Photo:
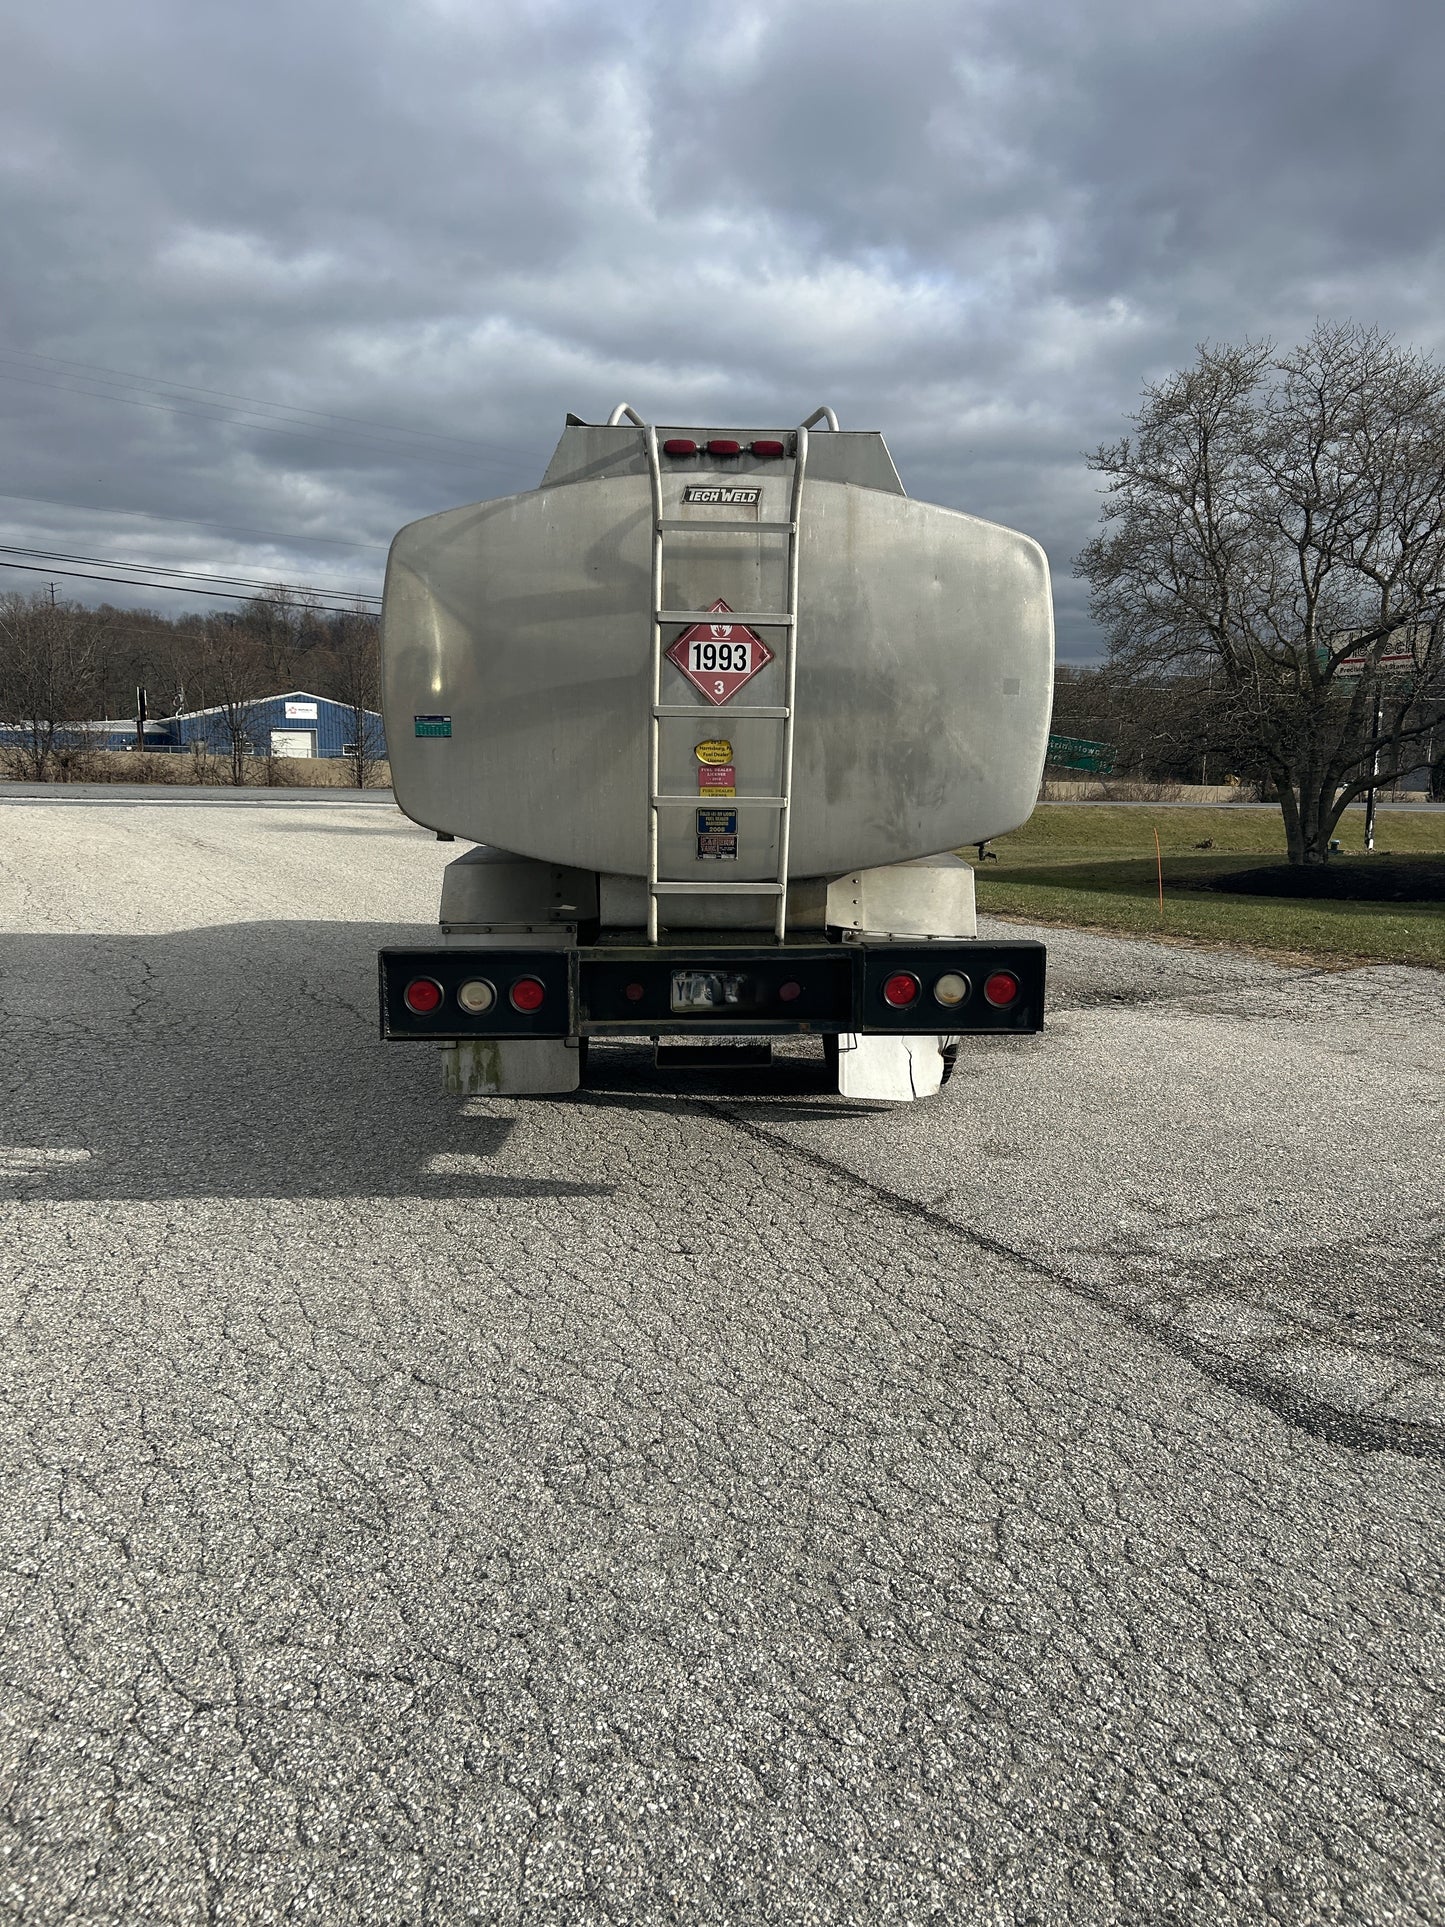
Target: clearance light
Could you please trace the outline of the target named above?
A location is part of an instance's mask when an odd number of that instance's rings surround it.
[[[667,455],[679,457],[694,455],[697,451],[697,445],[695,441],[687,438],[674,438],[664,441],[663,450]]]
[[[490,1010],[497,1000],[494,986],[485,980],[476,979],[465,982],[457,990],[457,1000],[462,1009],[471,1015],[480,1015]]]
[[[783,441],[768,439],[761,439],[751,442],[751,451],[755,456],[769,458],[778,458],[784,456],[786,450]]]
[[[740,443],[732,439],[715,438],[710,440],[707,445],[708,452],[715,456],[737,456],[740,451]]]
[[[933,994],[937,1002],[946,1007],[954,1007],[965,1001],[970,993],[971,986],[968,978],[961,973],[949,972],[939,977],[933,988]]]
[[[1014,1003],[1020,995],[1020,983],[1013,974],[1006,971],[999,971],[990,975],[985,982],[983,988],[985,1000],[994,1008],[1006,1008]]]
[[[434,1013],[441,1005],[444,994],[440,985],[431,979],[422,978],[410,981],[404,992],[404,1003],[414,1014],[425,1015]]]
[[[545,990],[542,982],[534,977],[527,976],[515,981],[510,990],[510,1000],[514,1008],[522,1012],[532,1012],[537,1010],[545,999]]]
[[[797,1000],[801,996],[802,987],[798,982],[790,980],[782,984],[779,988],[777,994],[780,1001],[787,1003]]]
[[[899,972],[889,977],[883,984],[882,993],[885,1002],[893,1008],[902,1009],[909,1007],[919,998],[921,987],[917,977],[908,972]]]

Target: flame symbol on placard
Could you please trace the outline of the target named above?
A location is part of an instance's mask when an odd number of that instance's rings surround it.
[[[727,640],[732,636],[733,624],[710,624],[711,635],[718,640]]]

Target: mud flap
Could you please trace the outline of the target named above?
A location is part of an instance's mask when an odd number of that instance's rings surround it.
[[[839,1038],[838,1067],[838,1088],[841,1095],[857,1099],[904,1102],[938,1093],[943,1080],[945,1063],[943,1046],[952,1040],[933,1035],[890,1036],[845,1034]]]
[[[548,1039],[470,1040],[441,1047],[443,1089],[450,1096],[566,1094],[577,1090],[581,1084],[582,1053],[575,1043]]]

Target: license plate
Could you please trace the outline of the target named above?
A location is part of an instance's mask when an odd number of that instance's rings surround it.
[[[673,971],[671,978],[671,1010],[676,1013],[734,1010],[748,1002],[747,979],[742,973],[698,970]]]

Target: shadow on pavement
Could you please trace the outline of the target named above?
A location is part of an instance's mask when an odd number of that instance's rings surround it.
[[[469,1106],[443,1096],[435,1047],[381,1044],[377,1033],[375,952],[383,945],[418,941],[415,926],[277,920],[200,928],[165,934],[0,936],[0,1019],[8,1044],[0,1059],[0,1197],[136,1200],[198,1197],[384,1197],[599,1198],[615,1189],[562,1170],[486,1170],[506,1149],[509,1119],[468,1114]],[[533,1164],[541,1135],[528,1139]]]
[[[194,928],[168,934],[0,935],[0,1017],[8,1047],[0,1058],[0,1196],[131,1200],[197,1197],[389,1197],[594,1198],[612,1195],[613,1185],[592,1181],[606,1157],[590,1159],[587,1179],[567,1168],[518,1170],[523,1154],[514,1143],[509,1169],[486,1168],[505,1158],[512,1130],[540,1108],[593,1112],[593,1131],[628,1129],[602,1113],[671,1112],[690,1103],[807,1107],[816,1115],[869,1117],[878,1107],[844,1105],[814,1040],[792,1041],[767,1070],[660,1072],[643,1041],[593,1045],[585,1088],[572,1097],[460,1101],[442,1094],[437,1050],[426,1044],[382,1044],[376,1028],[376,951],[431,935],[409,926],[280,920]],[[572,1134],[536,1130],[527,1135],[525,1157],[534,1168],[540,1152]]]

